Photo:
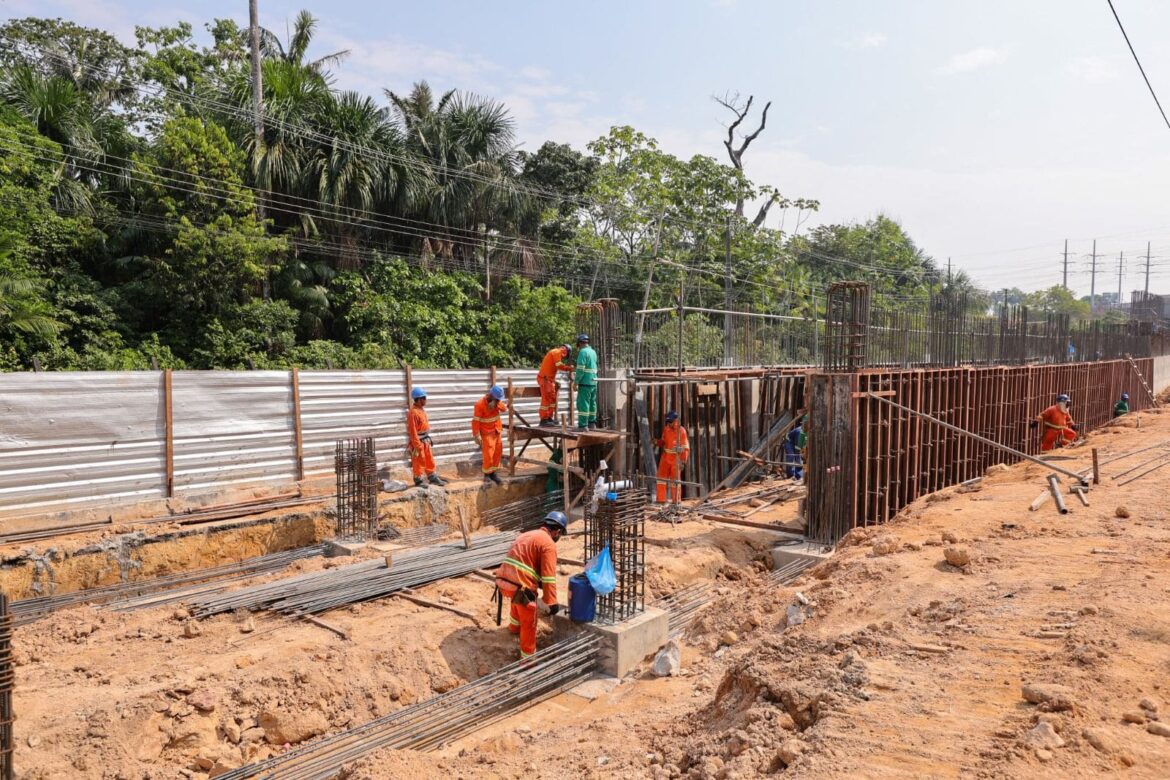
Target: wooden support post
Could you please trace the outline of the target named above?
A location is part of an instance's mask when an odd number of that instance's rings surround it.
[[[174,495],[174,436],[173,413],[173,394],[172,390],[173,384],[172,369],[164,369],[163,376],[164,409],[165,419],[165,462],[166,496],[171,499]]]
[[[510,376],[507,381],[507,390],[506,395],[508,402],[508,427],[509,449],[509,475],[514,477],[516,468],[514,429],[514,417],[513,380]]]
[[[299,369],[294,367],[290,373],[292,405],[293,411],[293,425],[295,452],[296,479],[299,482],[304,480],[303,433],[302,429],[301,402],[299,380]]]
[[[493,386],[496,384],[497,376],[497,370],[495,366],[491,366],[489,370],[489,386]]]
[[[574,415],[575,411],[574,398],[574,383],[571,379],[568,384],[568,423],[569,427],[573,427],[574,423]]]
[[[1099,471],[1098,452],[1097,448],[1092,448],[1091,452],[1092,460],[1092,480],[1094,485],[1099,484]]]

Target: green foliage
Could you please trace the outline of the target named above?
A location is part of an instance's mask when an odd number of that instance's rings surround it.
[[[1075,319],[1084,319],[1090,317],[1090,307],[1087,301],[1077,300],[1071,292],[1062,286],[1057,285],[1047,289],[1026,294],[1023,301],[1029,308],[1039,312],[1067,315]]]

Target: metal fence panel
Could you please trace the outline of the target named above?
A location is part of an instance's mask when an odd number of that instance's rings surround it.
[[[0,512],[17,514],[54,507],[69,508],[117,499],[159,498],[165,494],[164,454],[165,432],[161,373],[137,372],[29,373],[0,374]]]
[[[406,404],[405,379],[402,371],[300,371],[299,378],[305,476],[332,474],[335,442],[339,439],[374,435],[380,463],[399,458],[405,449],[405,418]]]

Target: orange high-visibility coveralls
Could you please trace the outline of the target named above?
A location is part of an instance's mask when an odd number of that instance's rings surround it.
[[[549,531],[544,527],[521,534],[515,541],[496,573],[496,584],[502,594],[511,600],[509,631],[519,636],[521,658],[532,656],[536,651],[537,609],[537,592],[542,591],[542,600],[549,605],[557,604],[556,576],[557,558],[556,546]],[[520,590],[525,591],[522,604],[517,604],[516,597]]]
[[[489,406],[490,397],[485,395],[475,404],[471,425],[473,434],[481,439],[481,447],[483,459],[483,464],[482,468],[485,475],[493,473],[500,468],[502,456],[502,424],[500,414],[507,411],[506,403],[501,401],[494,408]]]
[[[568,356],[563,347],[559,346],[548,351],[542,361],[537,377],[541,395],[541,403],[539,411],[540,420],[550,420],[555,419],[558,399],[556,377],[558,371],[569,372],[573,367],[563,362]]]
[[[407,420],[408,444],[410,451],[413,476],[418,478],[435,473],[435,464],[429,432],[429,419],[424,409],[416,404],[411,406],[408,411]]]
[[[1044,434],[1041,446],[1041,451],[1049,451],[1058,446],[1062,446],[1075,440],[1077,436],[1076,431],[1072,430],[1073,420],[1070,414],[1062,409],[1060,404],[1054,404],[1043,411],[1041,416],[1044,427]]]
[[[664,479],[679,480],[681,475],[681,465],[687,462],[689,455],[689,445],[687,433],[680,424],[676,423],[665,426],[661,440],[657,440],[656,444],[664,450],[658,465],[657,476]],[[660,482],[657,485],[657,503],[665,503],[668,485]],[[681,497],[681,485],[674,484],[669,486],[671,490],[671,501],[679,501]]]

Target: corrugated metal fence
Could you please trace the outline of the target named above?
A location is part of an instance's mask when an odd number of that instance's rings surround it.
[[[437,461],[451,463],[477,454],[469,423],[473,403],[489,388],[493,373],[501,385],[510,378],[519,386],[535,386],[535,369],[506,370],[320,371],[257,371],[0,373],[0,515],[16,516],[65,510],[105,502],[138,501],[204,493],[246,484],[280,484],[331,473],[336,439],[375,434],[380,463],[405,464],[407,385],[425,387]],[[516,408],[534,420],[540,399],[520,399]]]

